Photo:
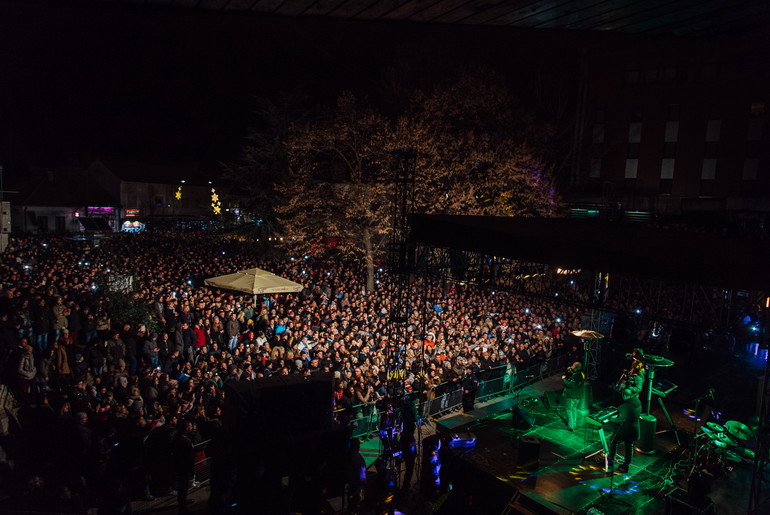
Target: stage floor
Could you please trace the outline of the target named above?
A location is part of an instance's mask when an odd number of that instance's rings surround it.
[[[476,438],[476,447],[449,450],[445,473],[453,489],[454,503],[463,506],[457,513],[503,513],[509,500],[517,497],[520,506],[547,506],[545,513],[600,513],[604,514],[665,513],[668,493],[676,499],[685,496],[683,479],[690,466],[689,461],[692,433],[682,406],[674,404],[668,407],[678,427],[681,445],[677,443],[673,432],[663,432],[656,437],[654,453],[647,455],[636,452],[627,473],[605,474],[603,453],[597,428],[582,421],[573,433],[567,430],[559,408],[548,407],[539,401],[539,395],[556,380],[552,378],[521,393],[521,400],[529,399],[527,410],[534,420],[534,426],[526,431],[513,429],[511,412],[507,410],[457,430],[471,432]],[[729,471],[723,475],[707,478],[710,498],[719,514],[745,513],[751,472],[751,463],[732,463]],[[536,437],[540,444],[539,459],[535,465],[526,466],[520,452],[521,436]],[[658,418],[658,431],[669,428],[659,407],[651,412]],[[611,427],[606,427],[607,439],[612,435]],[[453,509],[444,509],[445,513],[455,513]]]

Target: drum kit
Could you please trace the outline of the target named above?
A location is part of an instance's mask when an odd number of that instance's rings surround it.
[[[746,447],[746,441],[753,437],[753,431],[746,425],[737,421],[728,421],[724,425],[714,422],[708,422],[701,426],[702,433],[698,436],[706,439],[699,452],[698,461],[701,469],[706,469],[713,473],[730,471],[733,465],[742,462],[749,463],[753,461],[756,453]]]

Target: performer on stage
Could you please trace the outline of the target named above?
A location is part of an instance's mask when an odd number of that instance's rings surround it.
[[[644,362],[644,352],[637,348],[631,354],[627,354],[628,358],[633,360],[628,370],[624,372],[615,388],[621,392],[626,389],[632,390],[632,394],[639,396],[644,388],[646,373]]]
[[[622,440],[625,450],[624,459],[624,463],[617,468],[622,473],[628,472],[630,464],[632,460],[634,449],[634,442],[640,438],[640,427],[639,420],[641,413],[641,403],[638,396],[639,392],[631,388],[624,388],[621,393],[623,397],[623,402],[619,407],[618,415],[613,421],[619,423],[619,426],[612,438],[609,446],[608,465],[608,472],[614,471],[614,461],[618,443]]]
[[[567,419],[567,429],[574,432],[577,422],[577,414],[580,402],[584,395],[584,391],[585,376],[582,371],[582,366],[580,362],[574,362],[567,370],[563,378],[565,389],[563,395]]]

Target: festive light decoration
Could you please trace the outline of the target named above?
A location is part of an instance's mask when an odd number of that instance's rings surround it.
[[[182,187],[181,184],[178,188],[178,189],[175,194],[176,201],[177,200],[181,200],[182,196]]]
[[[215,188],[211,188],[211,206],[213,211],[215,215],[221,215],[221,202],[217,193],[216,192]]]

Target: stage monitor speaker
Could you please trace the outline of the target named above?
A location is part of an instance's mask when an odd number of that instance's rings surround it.
[[[517,405],[511,408],[512,414],[512,426],[516,429],[523,430],[527,430],[532,428],[534,424],[534,420],[532,416],[524,409]]]
[[[517,466],[531,467],[535,467],[539,466],[540,445],[540,441],[535,435],[527,435],[520,437],[519,442],[517,461]]]
[[[640,439],[637,443],[637,450],[644,454],[653,454],[655,449],[656,426],[657,421],[654,415],[648,414],[640,415]]]
[[[704,497],[698,500],[691,499],[685,491],[680,488],[675,487],[665,495],[665,500],[664,515],[705,515],[714,513],[714,507],[713,503],[708,497]]]
[[[559,405],[560,393],[552,390],[544,391],[543,402],[546,409],[550,411],[558,409]]]

